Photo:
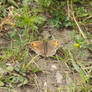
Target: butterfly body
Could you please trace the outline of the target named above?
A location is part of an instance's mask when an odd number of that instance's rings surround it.
[[[32,50],[36,52],[37,54],[45,57],[52,56],[56,53],[56,51],[59,47],[59,41],[55,40],[51,40],[49,41],[34,41],[30,43]]]

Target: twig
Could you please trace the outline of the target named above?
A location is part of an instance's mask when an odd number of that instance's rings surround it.
[[[71,1],[71,6],[72,12],[71,10],[73,17],[73,19],[77,26],[80,32],[80,33],[86,41],[88,43],[87,37],[86,36],[83,32],[80,26],[75,17],[73,9],[72,0]]]
[[[26,66],[27,69],[30,65],[30,64],[34,63],[34,60],[40,55],[36,55],[36,56],[32,58],[32,59]]]
[[[67,0],[67,14],[70,18],[70,11],[69,4],[69,0]]]
[[[92,18],[92,15],[89,16],[83,20],[85,21],[91,18]]]
[[[87,39],[87,38],[80,27],[74,15],[74,12],[73,14],[73,18],[80,32],[85,39]]]

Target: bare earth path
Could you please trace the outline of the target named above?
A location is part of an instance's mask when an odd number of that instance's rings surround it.
[[[62,89],[63,89],[63,92],[68,92],[67,86],[68,87],[72,85],[74,80],[80,81],[80,78],[78,74],[77,73],[73,74],[69,71],[64,62],[66,61],[61,61],[55,60],[51,58],[40,58],[40,55],[36,61],[35,61],[41,69],[43,71],[40,73],[36,74],[35,78],[37,83],[37,85],[35,82],[35,85],[26,86],[19,88],[12,89],[11,92],[57,92],[57,90]],[[60,41],[62,46],[66,49],[69,44],[71,45],[72,41],[70,37],[69,36],[72,32],[72,30],[65,29],[63,30],[56,30],[56,29],[52,27],[53,28],[43,28],[44,31],[41,33],[44,37],[44,34],[46,37],[45,33],[46,35],[47,33],[47,39],[49,35],[53,36],[56,39]],[[9,46],[10,44],[10,42],[2,38],[0,38],[0,45],[3,44],[5,45],[3,46]],[[8,91],[4,89],[0,89],[0,92],[8,92]]]

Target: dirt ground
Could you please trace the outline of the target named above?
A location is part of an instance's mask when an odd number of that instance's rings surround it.
[[[37,61],[35,61],[38,66],[39,66],[42,71],[42,72],[39,73],[35,75],[37,84],[35,82],[35,85],[26,86],[19,88],[12,89],[11,92],[60,92],[62,91],[58,91],[56,90],[63,89],[63,91],[61,92],[68,92],[68,87],[72,85],[73,85],[73,81],[75,81],[76,79],[77,82],[81,80],[80,77],[77,72],[73,74],[64,63],[66,61],[62,61],[56,60],[52,58],[44,58],[39,56],[36,60]],[[41,33],[41,37],[38,38],[40,39],[44,38],[45,39],[51,38],[52,39],[56,39],[60,41],[61,45],[64,49],[68,49],[67,48],[68,45],[72,45],[73,41],[71,39],[70,34],[72,33],[72,29],[70,30],[71,29],[66,29],[58,30],[55,28],[51,26],[47,26],[49,25],[45,26],[44,26],[42,30],[44,30]],[[10,42],[5,39],[1,37],[0,40],[0,45],[9,46],[10,44]],[[0,92],[8,92],[8,91],[4,89],[0,89]],[[84,57],[86,58],[89,56]]]

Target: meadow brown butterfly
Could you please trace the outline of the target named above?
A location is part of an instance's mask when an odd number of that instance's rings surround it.
[[[57,40],[52,40],[48,41],[34,41],[30,43],[30,45],[33,51],[35,51],[37,54],[45,57],[52,56],[56,53],[56,51],[59,47],[59,41]]]

